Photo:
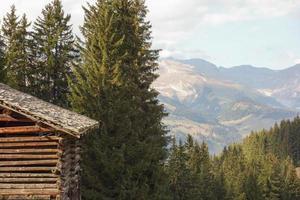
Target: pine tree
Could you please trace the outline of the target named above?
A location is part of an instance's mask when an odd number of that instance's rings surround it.
[[[17,36],[18,46],[16,50],[17,50],[17,58],[15,62],[17,70],[16,72],[17,84],[17,88],[22,91],[27,92],[28,90],[29,78],[33,70],[32,71],[30,59],[31,59],[29,52],[31,51],[30,40],[30,34],[27,29],[31,25],[28,22],[26,15],[24,14],[21,19],[17,30]]]
[[[188,160],[188,156],[186,152],[186,146],[182,144],[180,140],[178,147],[176,144],[175,140],[174,140],[172,145],[170,157],[167,164],[166,170],[168,174],[169,180],[169,184],[170,190],[172,197],[173,200],[183,200],[190,199],[188,200],[196,199],[193,183],[193,178],[190,170],[187,165]]]
[[[31,92],[36,96],[42,99],[61,106],[67,107],[68,105],[67,97],[68,91],[68,85],[67,76],[71,71],[71,66],[76,54],[74,47],[74,38],[71,25],[69,24],[71,16],[65,14],[60,0],[54,0],[42,10],[42,16],[40,16],[34,24],[33,31],[34,46],[35,52],[33,53],[35,57],[34,64],[35,62],[35,74],[33,75],[34,79],[32,85],[35,90]]]
[[[265,185],[264,194],[264,199],[269,200],[277,200],[281,199],[281,195],[282,189],[281,191],[282,185],[282,179],[281,175],[280,162],[275,155],[271,154],[268,154],[266,157],[266,161],[269,162],[270,170],[270,175],[268,175]]]
[[[214,180],[213,195],[214,193],[213,199],[220,200],[220,199],[225,200],[228,195],[227,194],[226,188],[225,185],[225,181],[224,172],[221,170],[217,170],[213,172],[215,173],[214,175],[215,179]]]
[[[227,196],[225,197],[228,199],[233,199],[242,200],[246,199],[246,195],[243,187],[245,180],[245,173],[244,175],[245,167],[245,160],[243,152],[240,146],[236,145],[233,145],[224,150],[222,155],[221,158],[222,162],[221,167],[223,172],[224,172],[226,192]]]
[[[214,185],[214,179],[212,171],[211,161],[210,159],[207,145],[204,143],[202,143],[201,146],[199,144],[195,144],[190,148],[191,150],[187,153],[191,156],[189,156],[188,165],[190,171],[191,171],[193,178],[194,187],[193,194],[193,198],[196,199],[214,199],[214,193],[213,195]],[[192,142],[186,142],[188,143],[186,144],[190,143]]]
[[[248,165],[246,168],[246,170],[245,174],[246,178],[244,184],[244,189],[246,197],[247,200],[263,200],[262,187],[260,183],[259,184],[259,179],[258,177],[261,172],[260,171],[260,165],[256,162],[253,159]]]
[[[297,176],[296,173],[295,168],[293,164],[291,159],[288,157],[287,159],[282,162],[283,180],[283,185],[281,197],[286,200],[300,199],[300,181]]]
[[[4,18],[2,28],[3,35],[4,41],[4,63],[6,78],[5,82],[15,88],[22,91],[27,91],[29,72],[31,71],[30,66],[30,61],[29,63],[30,58],[29,54],[30,48],[30,34],[27,29],[30,25],[27,19],[25,13],[21,19],[16,15],[16,11],[15,6],[11,6],[11,10]]]
[[[4,41],[5,47],[5,69],[7,77],[7,84],[18,89],[21,89],[25,87],[24,82],[24,72],[25,70],[20,62],[23,62],[21,53],[23,50],[23,46],[19,44],[23,39],[23,38],[27,36],[23,29],[24,28],[26,29],[27,27],[19,27],[23,25],[16,14],[16,9],[13,4],[9,13],[7,13],[3,20],[2,30],[3,34]]]
[[[5,78],[6,74],[5,69],[5,60],[4,45],[4,40],[3,42],[1,31],[0,32],[0,82],[5,82]]]
[[[166,154],[166,132],[161,120],[164,116],[163,107],[159,104],[156,91],[150,87],[157,76],[154,72],[157,68],[158,51],[151,49],[150,25],[146,20],[146,9],[143,1],[135,0],[120,1],[116,0],[99,0],[93,5],[89,5],[85,10],[85,19],[82,31],[84,40],[81,50],[81,59],[77,64],[74,71],[75,76],[70,78],[71,93],[70,98],[74,109],[102,122],[101,130],[86,140],[85,149],[83,179],[83,195],[85,199],[164,199],[165,191],[164,178],[162,167]]]

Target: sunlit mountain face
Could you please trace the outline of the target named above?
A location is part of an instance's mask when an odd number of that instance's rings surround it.
[[[174,135],[181,140],[185,140],[187,134],[191,134],[197,141],[204,141],[208,143],[210,148],[211,153],[217,153],[221,151],[225,145],[238,141],[249,134],[253,130],[258,130],[271,127],[276,122],[289,118],[295,117],[300,109],[300,64],[284,70],[277,71],[264,68],[258,68],[246,65],[229,68],[218,67],[213,64],[201,59],[183,60],[166,59],[160,61],[159,77],[153,85],[160,93],[159,98],[164,105],[169,115],[164,121],[168,127],[171,135]]]

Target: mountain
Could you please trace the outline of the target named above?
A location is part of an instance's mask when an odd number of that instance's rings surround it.
[[[286,107],[292,109],[300,107],[300,64],[291,67],[283,70],[273,70],[266,68],[259,68],[248,65],[235,66],[230,68],[218,67],[213,64],[201,59],[191,59],[189,60],[183,60],[178,62],[189,65],[194,66],[197,70],[195,71],[202,73],[207,76],[215,78],[221,80],[230,81],[256,90],[267,96],[273,97],[275,99]]]
[[[300,71],[300,67],[296,66],[283,71],[276,71],[265,68],[257,68],[250,66],[239,66],[231,68],[218,67],[213,64],[201,59],[195,59],[191,60],[161,60],[159,71],[160,76],[153,85],[160,93],[159,99],[164,104],[169,115],[165,120],[166,125],[170,128],[170,133],[183,140],[190,134],[197,140],[207,142],[210,148],[211,152],[216,153],[221,151],[224,146],[242,139],[253,130],[268,128],[276,122],[282,119],[293,117],[298,114],[294,111],[297,106],[298,90],[297,84],[299,79],[296,74]],[[290,97],[295,93],[294,98],[286,98],[286,94]]]

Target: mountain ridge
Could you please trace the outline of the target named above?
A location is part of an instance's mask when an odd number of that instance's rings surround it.
[[[284,119],[293,117],[298,113],[294,111],[295,107],[287,106],[289,104],[294,105],[294,102],[289,102],[280,96],[285,92],[291,92],[289,87],[281,90],[267,87],[260,87],[269,79],[263,80],[274,74],[264,68],[257,68],[251,66],[252,74],[244,72],[245,67],[243,67],[241,72],[235,68],[235,72],[226,68],[219,67],[207,61],[197,59],[181,61],[168,59],[160,61],[159,78],[155,81],[153,85],[160,93],[159,97],[162,103],[166,105],[166,110],[171,114],[165,121],[170,129],[172,134],[184,140],[187,134],[191,132],[194,137],[200,141],[206,141],[214,153],[220,152],[225,145],[239,140],[244,137],[253,130],[258,130],[272,126],[275,122]],[[262,74],[256,71],[264,70],[268,73]],[[296,101],[300,96],[296,95],[293,101]],[[258,80],[252,80],[254,76]],[[269,85],[273,86],[274,82]]]

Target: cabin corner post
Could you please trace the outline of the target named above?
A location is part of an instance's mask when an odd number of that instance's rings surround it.
[[[62,160],[61,183],[61,199],[64,200],[80,200],[81,198],[80,187],[80,162],[81,158],[80,153],[81,153],[80,140],[76,138],[77,139],[70,137],[65,137],[64,139],[63,137],[62,148],[62,152],[63,152],[61,160]]]
[[[82,154],[81,147],[81,139],[79,139],[75,141],[75,171],[74,169],[75,177],[75,189],[76,191],[74,195],[76,199],[77,200],[81,200],[81,152]]]
[[[58,179],[57,184],[60,192],[59,193],[54,199],[57,200],[62,200],[62,196],[63,186],[62,188],[63,180],[63,144],[64,140],[63,136],[61,136],[58,145],[58,150],[57,154],[58,160],[56,167],[55,173],[58,175]]]

